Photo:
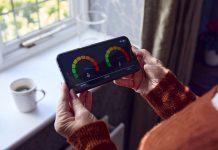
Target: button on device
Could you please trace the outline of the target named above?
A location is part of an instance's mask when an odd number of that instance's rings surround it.
[[[85,83],[84,83],[80,85],[80,87],[84,87],[88,85]]]

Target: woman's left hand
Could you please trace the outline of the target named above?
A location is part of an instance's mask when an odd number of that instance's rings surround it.
[[[86,91],[82,93],[78,97],[73,90],[69,90],[66,85],[67,84],[63,84],[62,87],[62,95],[60,99],[56,114],[55,125],[54,123],[55,129],[56,131],[63,136],[67,138],[71,136],[76,130],[88,124],[92,123],[96,121],[96,119],[90,111],[92,106],[92,93],[88,91]]]

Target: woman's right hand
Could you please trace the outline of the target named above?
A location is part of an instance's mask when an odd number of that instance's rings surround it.
[[[64,83],[61,90],[62,95],[60,99],[59,104],[57,108],[55,123],[55,129],[58,133],[66,138],[69,138],[75,131],[88,124],[93,123],[97,121],[95,117],[92,113],[90,113],[92,105],[92,93],[88,91],[86,91],[82,93],[78,97],[73,90],[69,90],[66,84]]]
[[[150,54],[147,50],[143,49],[138,49],[134,47],[132,47],[132,50],[134,54],[135,54],[140,65],[140,67],[141,69],[133,74],[121,78],[117,80],[114,80],[114,83],[120,86],[131,88],[141,95],[146,95],[160,82],[163,77],[167,74],[168,70],[161,64],[160,60],[157,59]]]

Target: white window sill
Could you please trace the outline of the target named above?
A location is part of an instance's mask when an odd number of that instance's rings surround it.
[[[41,53],[23,61],[20,63],[4,70],[0,72],[0,111],[1,109],[0,118],[0,149],[12,149],[16,147],[21,144],[31,136],[33,135],[50,122],[54,120],[55,112],[60,92],[60,86],[63,81],[61,74],[58,67],[56,63],[56,58],[57,54],[66,51],[79,47],[79,41],[77,37],[62,43],[57,46],[50,48],[50,50],[45,50],[41,51]],[[26,77],[33,79],[37,85],[37,87],[46,90],[46,96],[38,105],[37,109],[30,113],[23,113],[19,112],[17,108],[10,92],[9,86],[11,82],[16,79]],[[101,34],[95,36],[102,36],[104,39],[109,37]]]
[[[75,38],[76,34],[76,29],[74,28],[65,28],[67,29],[63,29],[63,31],[56,33],[53,35],[46,37],[43,40],[42,38],[40,43],[37,42],[36,46],[34,46],[30,48],[21,48],[16,50],[11,53],[8,53],[6,56],[4,53],[4,57],[2,62],[0,62],[0,71],[1,71],[10,67],[13,65],[15,65],[20,62],[32,56],[36,56],[34,55],[36,54],[43,51],[43,52],[49,50],[47,49],[52,49],[57,45],[61,43],[63,43],[63,41],[66,41],[74,36]]]

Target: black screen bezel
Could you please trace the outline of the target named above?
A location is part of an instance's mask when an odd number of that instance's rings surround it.
[[[135,55],[133,53],[133,59],[131,61],[132,65],[134,63],[136,66],[137,67],[132,70],[128,70],[130,71],[124,70],[126,71],[115,75],[114,76],[107,79],[103,79],[99,82],[97,82],[94,84],[87,86],[89,87],[81,88],[76,88],[71,86],[69,82],[67,77],[66,72],[63,71],[62,56],[63,55],[69,54],[73,52],[74,51],[78,51],[83,50],[87,48],[94,47],[94,46],[103,44],[107,42],[118,41],[124,39],[128,41],[128,44],[130,47],[131,50],[131,45],[129,39],[127,37],[123,36],[116,38],[105,41],[90,45],[85,47],[79,48],[62,53],[57,56],[57,62],[63,77],[69,89],[75,89],[73,90],[77,93],[79,93],[81,92],[98,86],[112,81],[121,77],[124,76],[131,74],[139,70],[140,68],[139,64]]]

